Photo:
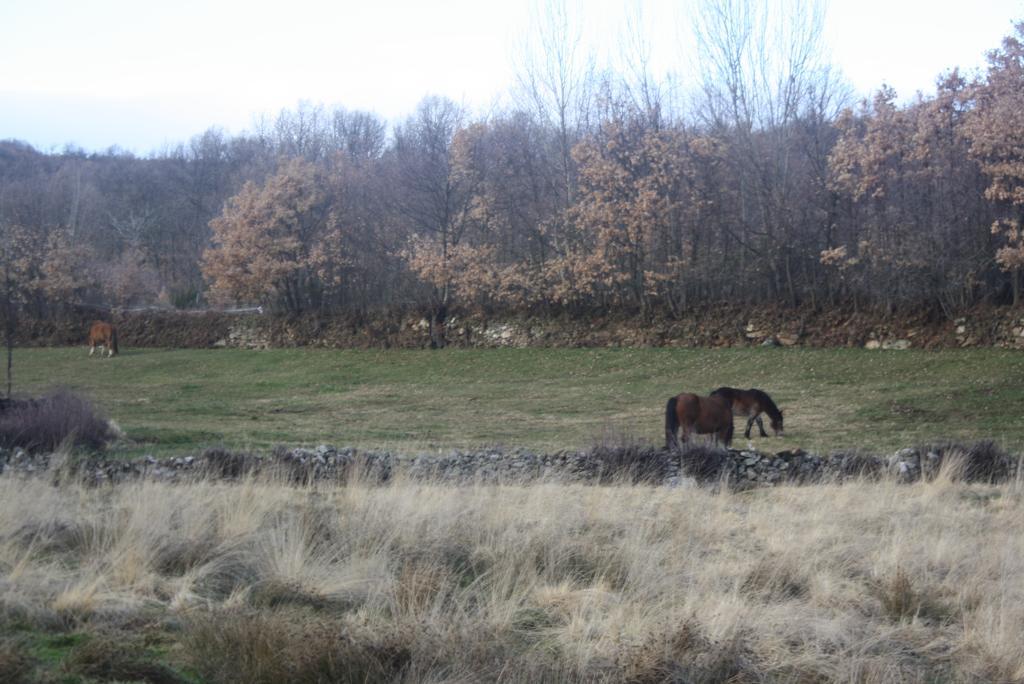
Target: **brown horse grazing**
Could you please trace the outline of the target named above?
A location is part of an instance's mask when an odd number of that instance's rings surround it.
[[[680,442],[678,432],[682,428],[682,442],[687,442],[692,431],[698,434],[714,434],[716,440],[729,447],[733,436],[733,414],[726,400],[720,397],[703,397],[688,393],[683,393],[669,399],[666,405],[665,427],[666,439],[666,449],[670,450]]]
[[[105,322],[97,321],[91,325],[88,335],[88,343],[90,346],[90,357],[94,354],[97,345],[104,346],[109,358],[118,353],[117,329],[114,326]]]
[[[766,413],[769,417],[772,429],[776,436],[784,434],[782,411],[776,405],[766,392],[758,389],[751,389],[745,390],[727,387],[722,387],[712,391],[711,396],[721,397],[728,402],[734,415],[748,417],[745,433],[745,437],[749,439],[752,426],[756,421],[761,437],[768,437],[761,418],[761,413]]]

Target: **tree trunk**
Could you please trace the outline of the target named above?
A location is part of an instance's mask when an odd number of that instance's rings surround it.
[[[440,349],[446,346],[446,329],[447,307],[443,302],[431,312],[430,321],[430,346],[434,349]]]
[[[11,295],[12,284],[10,274],[10,265],[9,261],[5,266],[4,299],[5,341],[7,355],[6,376],[6,394],[8,399],[11,399],[12,389],[12,372],[13,350],[15,323],[14,318],[14,304]]]

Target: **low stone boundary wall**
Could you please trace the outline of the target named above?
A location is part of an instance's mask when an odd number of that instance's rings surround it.
[[[773,346],[854,347],[884,350],[995,347],[1024,350],[1024,315],[1010,307],[978,306],[953,321],[916,310],[891,315],[834,308],[825,310],[758,307],[756,311],[735,304],[690,309],[683,318],[642,319],[625,316],[509,316],[452,315],[445,324],[448,345],[471,348],[630,347],[698,347]],[[186,311],[151,309],[136,311],[109,311],[79,307],[45,319],[21,318],[15,335],[18,346],[83,345],[90,322],[99,318],[117,324],[121,347],[202,348],[242,348],[251,349],[307,347],[344,348],[425,348],[431,344],[429,321],[410,311],[398,310],[362,315],[277,315],[251,311]]]
[[[234,479],[252,475],[278,477],[288,482],[347,481],[354,476],[382,484],[400,476],[414,480],[456,484],[489,483],[571,482],[592,484],[637,483],[666,486],[726,486],[736,489],[793,484],[840,482],[852,478],[880,479],[887,476],[904,483],[937,477],[944,467],[952,478],[981,482],[1005,482],[1021,476],[1020,456],[1006,453],[989,441],[967,445],[951,444],[902,449],[885,457],[854,452],[819,455],[797,450],[774,453],[695,446],[672,452],[644,445],[542,454],[523,449],[488,449],[435,453],[405,454],[321,445],[315,448],[277,449],[268,454],[251,454],[210,448],[200,454],[162,459],[148,457],[132,460],[101,458],[66,458],[56,455],[33,455],[20,450],[0,452],[0,473],[15,476],[46,475],[57,479],[77,479],[93,484],[114,483],[145,478],[175,482],[201,478]]]

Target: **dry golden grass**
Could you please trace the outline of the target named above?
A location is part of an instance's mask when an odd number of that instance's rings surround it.
[[[201,681],[637,681],[1020,681],[1024,676],[1024,492],[1019,482],[1001,486],[964,485],[952,471],[930,483],[903,486],[888,482],[772,489],[740,494],[689,489],[557,485],[453,487],[407,482],[369,486],[295,488],[269,482],[166,484],[146,482],[107,489],[0,478],[0,626],[4,631],[62,629],[96,634],[164,620],[172,660],[189,665]],[[102,647],[76,656],[98,671],[113,667],[97,659]]]

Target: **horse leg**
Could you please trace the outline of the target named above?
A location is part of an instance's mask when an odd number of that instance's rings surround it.
[[[96,348],[95,342],[91,342],[90,345],[90,350],[89,355],[90,357],[94,355]]]
[[[745,438],[750,439],[750,435],[752,426],[755,421],[755,417],[750,417],[747,422],[745,432]]]
[[[721,435],[721,440],[726,448],[729,447],[733,438],[734,430],[734,426],[730,423],[725,429],[719,432],[720,437]]]
[[[680,441],[678,433],[678,427],[674,430],[666,429],[666,449],[669,451],[678,450],[680,447]]]
[[[763,419],[759,413],[756,418],[756,422],[760,431],[760,437],[769,437],[763,425]]]

